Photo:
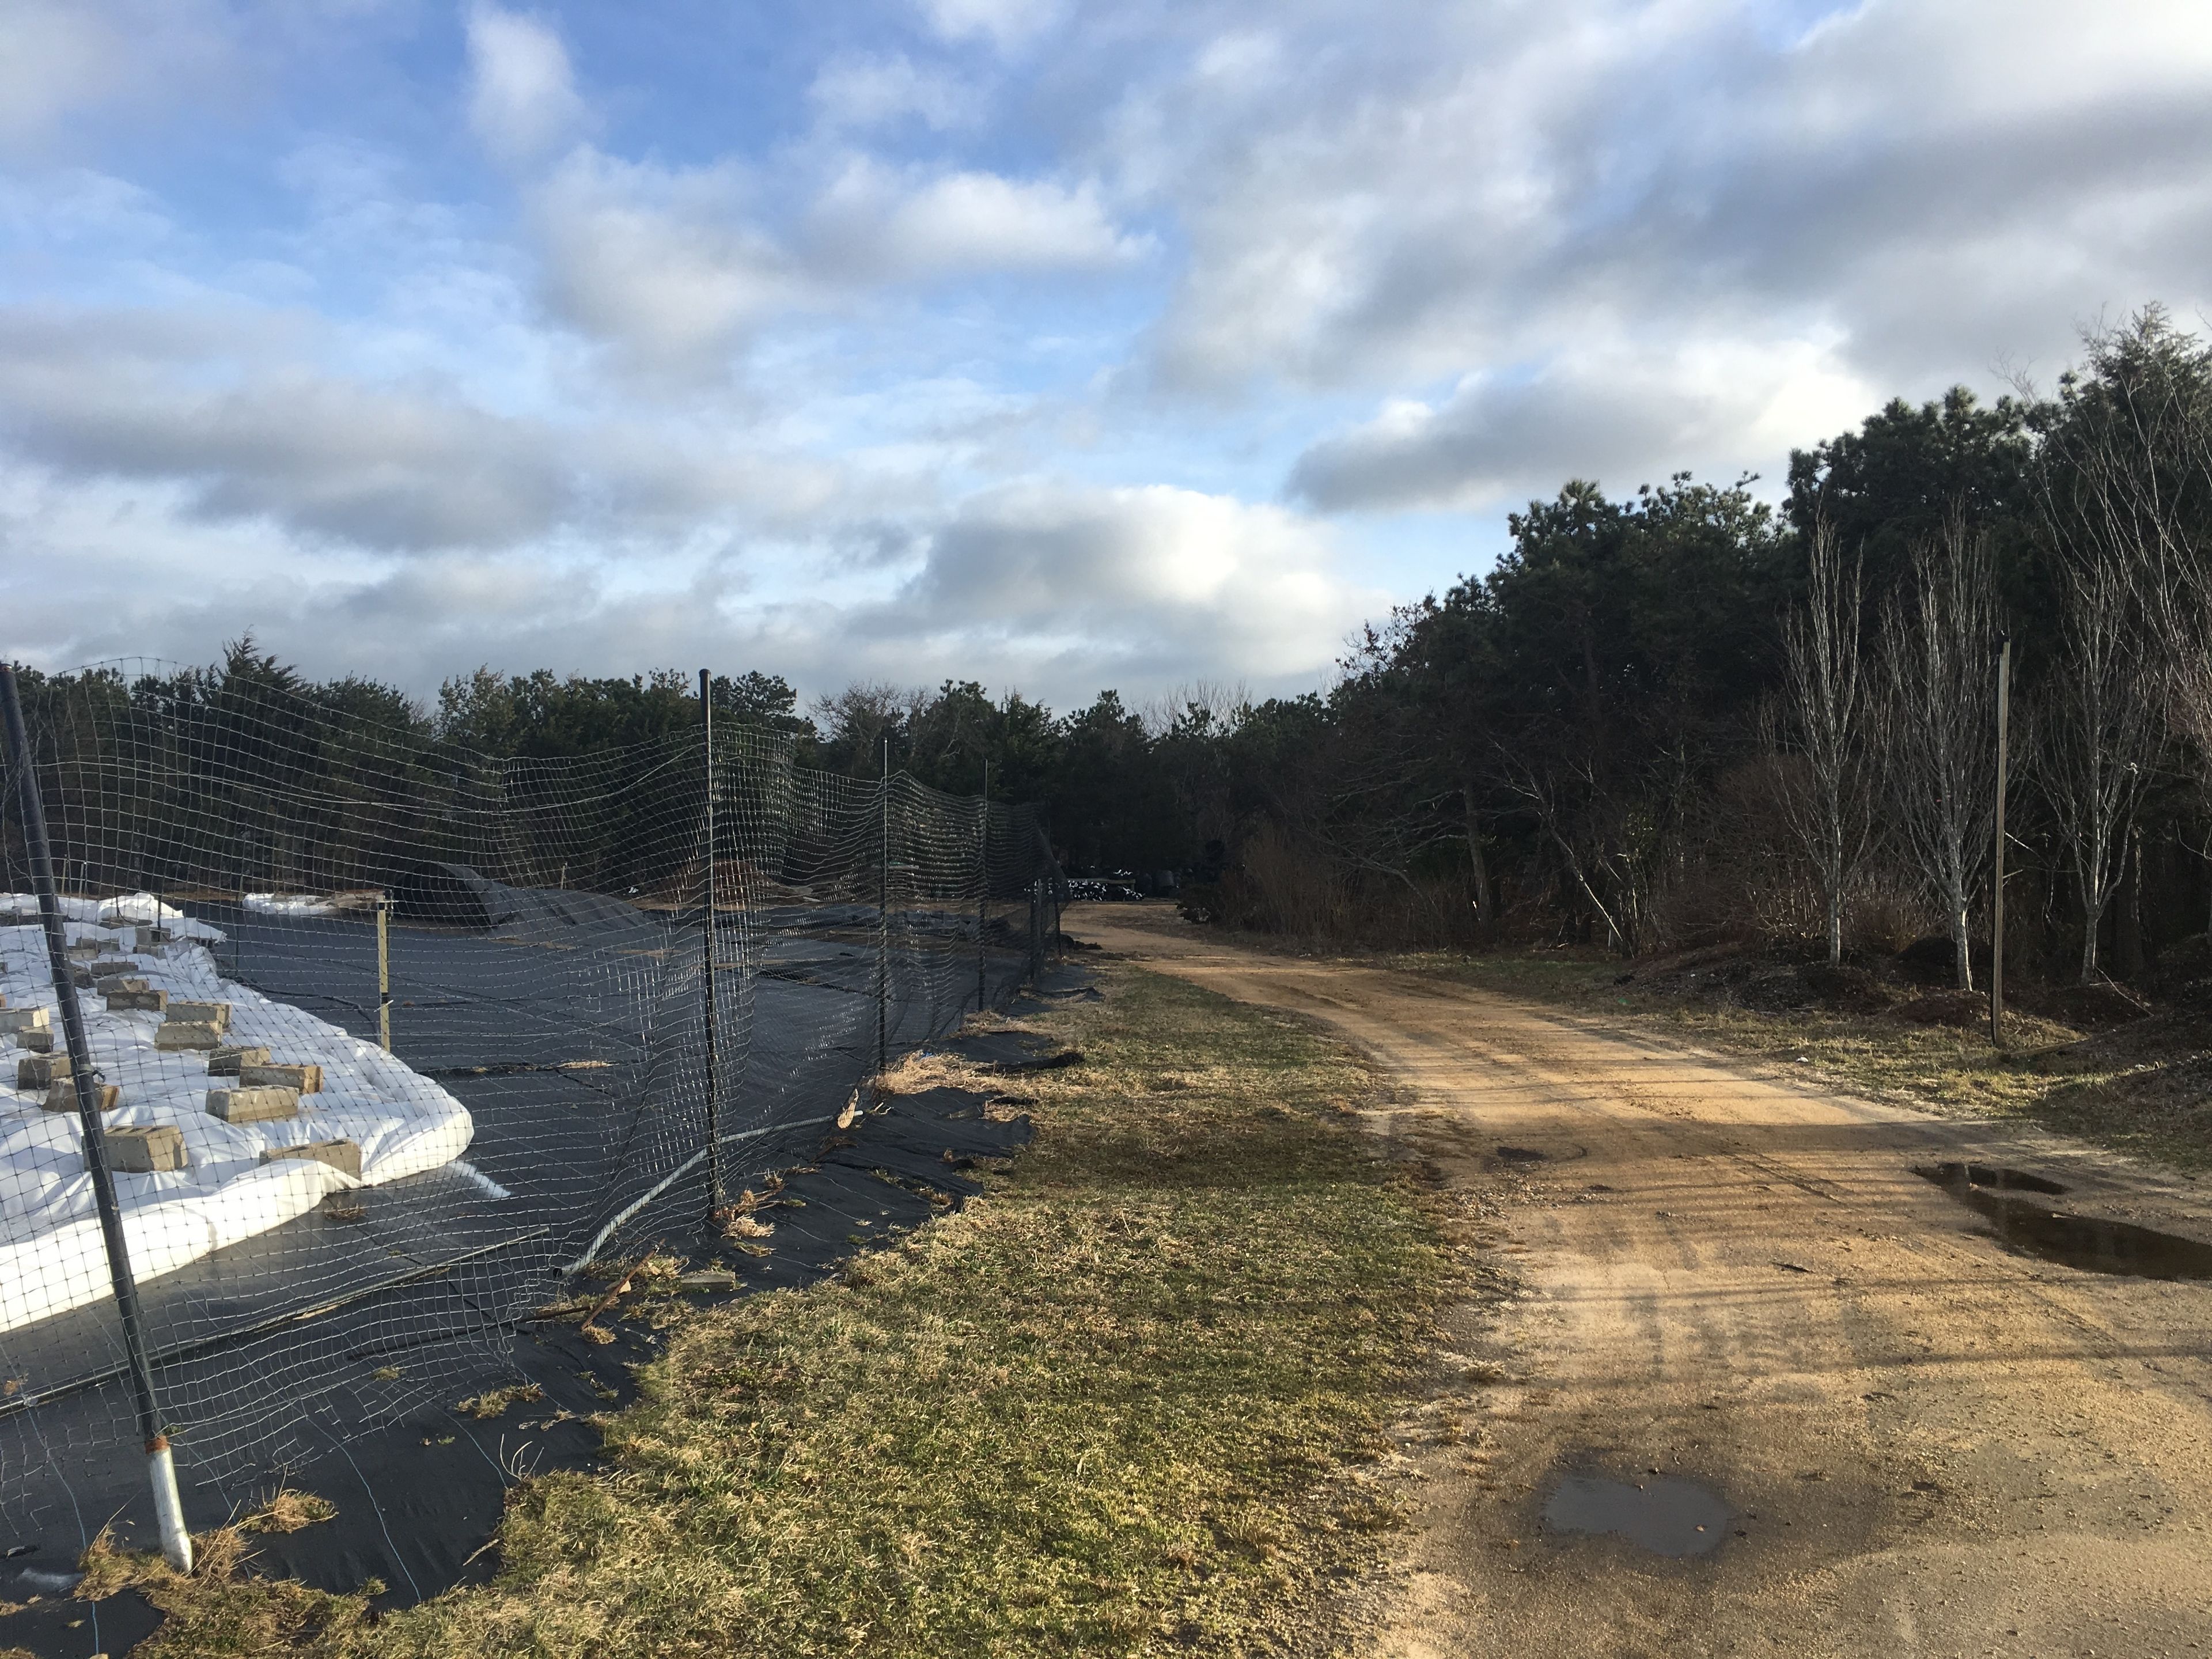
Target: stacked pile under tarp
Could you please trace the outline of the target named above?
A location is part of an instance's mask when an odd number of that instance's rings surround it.
[[[416,1175],[458,1159],[474,1135],[470,1113],[450,1093],[387,1054],[316,1017],[220,976],[207,946],[222,935],[143,894],[109,901],[64,900],[69,939],[88,984],[79,993],[94,1073],[118,1093],[102,1123],[112,1130],[159,1132],[156,1161],[182,1167],[117,1171],[115,1182],[134,1274],[144,1281],[302,1215],[333,1194]],[[0,1332],[108,1297],[110,1282],[36,899],[0,894],[0,1026],[16,1028],[0,1042]],[[275,1103],[264,1118],[234,1110],[229,1121],[210,1110],[210,1096],[258,1085]],[[291,1076],[237,1075],[241,1049],[250,1068],[258,1048]],[[189,1034],[169,1022],[167,1004],[191,1004]]]

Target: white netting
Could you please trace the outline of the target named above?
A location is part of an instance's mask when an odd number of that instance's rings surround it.
[[[721,1191],[805,1158],[876,1066],[1012,994],[1056,927],[1057,874],[1031,811],[941,795],[903,775],[863,781],[796,766],[787,737],[731,723],[557,760],[491,760],[321,693],[131,662],[23,684],[30,757],[9,753],[0,812],[0,1510],[26,1502],[58,1456],[135,1437],[127,1369],[23,833],[21,777],[27,759],[46,817],[95,1081],[117,1091],[103,1118],[160,1405],[189,1477],[222,1486],[396,1417],[483,1368],[591,1260],[698,1232]]]

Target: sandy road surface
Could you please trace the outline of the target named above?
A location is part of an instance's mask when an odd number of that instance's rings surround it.
[[[1453,1350],[1408,1437],[1419,1512],[1401,1567],[1359,1592],[1374,1656],[2182,1654],[2212,1651],[2212,1285],[2112,1277],[2007,1252],[1975,1213],[1910,1172],[1915,1163],[1966,1157],[2033,1170],[2069,1186],[2055,1206],[2212,1240],[2212,1192],[2051,1136],[1872,1105],[1484,992],[1361,965],[1243,952],[1208,940],[1161,907],[1091,906],[1070,913],[1069,933],[1244,1001],[1317,1017],[1384,1064],[1403,1085],[1404,1103],[1377,1122],[1442,1166],[1526,1288],[1510,1302],[1459,1310],[1447,1332]],[[1656,1474],[1698,1480],[1730,1510],[1717,1553],[1668,1559],[1613,1536],[1562,1533],[1541,1517],[1564,1479],[1595,1474],[1650,1483]]]

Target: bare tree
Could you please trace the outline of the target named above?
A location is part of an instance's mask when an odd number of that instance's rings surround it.
[[[2082,914],[2081,983],[2095,980],[2101,918],[2122,879],[2127,838],[2160,742],[2162,699],[2140,607],[2138,573],[2121,549],[2105,538],[2059,542],[2063,593],[2059,653],[2044,679],[2030,754],[2067,851]]]
[[[1832,965],[1842,962],[1844,900],[1868,853],[1874,821],[1867,750],[1873,686],[1863,667],[1862,563],[1856,555],[1845,564],[1832,526],[1823,519],[1814,527],[1808,550],[1807,604],[1784,623],[1784,729],[1767,733],[1770,749],[1793,753],[1801,764],[1776,769],[1787,823],[1818,872],[1822,890],[1828,959]]]
[[[1990,823],[1994,805],[1994,653],[1999,628],[1989,541],[1954,509],[1936,537],[1915,550],[1915,592],[1893,600],[1883,615],[1879,743],[1899,837],[1918,875],[1942,907],[1954,943],[1957,984],[1972,989],[1969,926],[1971,906],[1990,857]]]

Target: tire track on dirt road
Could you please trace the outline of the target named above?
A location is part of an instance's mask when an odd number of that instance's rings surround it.
[[[1070,913],[1070,933],[1244,1002],[1318,1019],[1371,1055],[1399,1084],[1401,1100],[1370,1115],[1373,1127],[1430,1161],[1480,1218],[1483,1253],[1512,1266],[1523,1293],[1453,1310],[1429,1396],[1408,1411],[1404,1443],[1417,1512],[1396,1565],[1352,1595],[1375,1659],[1471,1655],[2179,1655],[2212,1652],[2212,1285],[2112,1277],[2009,1253],[1913,1164],[1946,1158],[2034,1170],[2072,1188],[2057,1205],[2212,1241],[2212,1202],[2196,1183],[2039,1132],[1880,1106],[1472,988],[1359,963],[1224,947],[1157,906],[1093,906]],[[1726,1502],[1718,1550],[1678,1559],[1546,1523],[1546,1503],[1575,1476],[1696,1482]]]

